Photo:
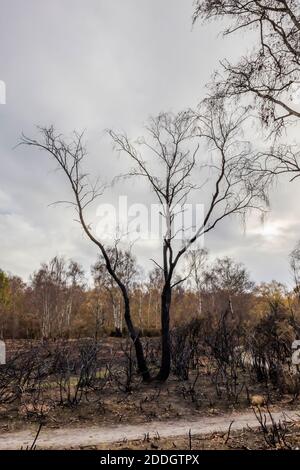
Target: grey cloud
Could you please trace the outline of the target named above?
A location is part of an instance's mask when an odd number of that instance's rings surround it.
[[[44,154],[20,147],[14,148],[22,131],[31,136],[36,134],[36,125],[54,124],[61,131],[68,134],[74,129],[85,130],[90,156],[87,166],[91,174],[99,174],[104,181],[109,181],[126,167],[126,160],[117,159],[103,130],[111,127],[127,131],[132,137],[142,134],[142,124],[150,114],[156,114],[162,110],[176,110],[196,104],[205,93],[205,84],[222,57],[236,57],[247,43],[247,38],[223,40],[218,33],[218,25],[191,28],[192,1],[160,0],[56,0],[49,2],[45,0],[1,0],[0,35],[1,79],[7,84],[7,104],[0,107],[0,158],[1,162],[0,185],[0,268],[26,277],[43,261],[58,253],[78,259],[87,270],[96,257],[95,248],[86,241],[70,210],[63,207],[48,207],[55,200],[68,198],[69,193],[62,174],[55,172],[55,165]],[[289,277],[286,257],[298,238],[298,225],[294,224],[283,235],[274,240],[272,247],[258,235],[244,234],[239,221],[230,221],[219,227],[205,242],[215,255],[229,254],[247,263],[256,279],[269,280],[275,278],[288,281]],[[285,219],[294,220],[297,213],[296,199],[300,195],[296,184],[281,184],[274,196],[272,217],[277,220]],[[125,182],[104,194],[103,201],[116,201],[118,193],[128,194],[132,201],[152,201],[151,195],[145,195],[144,184]],[[137,244],[136,250],[141,264],[150,267],[151,247]]]

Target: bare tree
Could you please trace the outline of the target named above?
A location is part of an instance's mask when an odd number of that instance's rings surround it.
[[[4,334],[3,334],[5,327],[6,308],[9,303],[10,299],[9,298],[9,280],[7,275],[0,268],[0,338],[3,338]]]
[[[109,297],[110,302],[113,313],[115,331],[117,336],[122,336],[123,324],[121,305],[120,291],[115,281],[109,274],[107,270],[104,258],[100,255],[99,259],[92,268],[92,271],[95,283],[99,288],[104,288]],[[132,289],[137,271],[136,261],[131,252],[127,250],[127,251],[118,250],[117,246],[106,249],[112,262],[113,259],[116,272],[119,277],[127,288],[128,293],[130,293]]]
[[[77,310],[79,306],[82,301],[82,294],[85,289],[84,271],[81,265],[77,262],[73,260],[70,260],[68,265],[67,272],[67,278],[69,298],[69,303],[67,312],[66,323],[66,328],[68,336],[70,336],[71,316],[75,309]]]
[[[300,242],[298,242],[296,246],[292,251],[290,254],[290,265],[292,272],[294,280],[295,286],[295,290],[297,293],[299,297],[300,293]]]
[[[230,215],[237,214],[245,215],[249,208],[261,209],[266,198],[263,174],[253,173],[251,150],[248,143],[242,140],[241,129],[245,119],[244,111],[235,110],[229,117],[223,108],[209,105],[203,112],[196,113],[190,110],[181,112],[176,115],[165,113],[151,119],[147,128],[149,139],[140,139],[137,145],[132,144],[126,135],[109,131],[117,149],[128,154],[135,164],[129,175],[141,177],[146,179],[161,205],[165,221],[166,230],[162,242],[162,264],[156,263],[162,271],[164,280],[161,296],[162,350],[161,368],[157,378],[163,382],[168,378],[170,371],[170,312],[173,289],[185,279],[176,279],[176,269],[180,260],[194,243],[202,236],[215,228],[217,224]],[[184,205],[193,191],[200,191],[199,178],[203,175],[212,184],[205,194],[210,194],[203,221],[197,228],[193,236],[187,236],[184,224],[176,230],[174,223],[179,210],[184,211]],[[200,137],[208,142],[212,160],[200,162],[201,175],[196,175],[198,154],[200,149],[199,142]],[[183,234],[183,242],[180,248],[176,249],[175,239],[179,231]],[[151,156],[147,161],[140,149]],[[161,167],[153,167],[153,161],[157,162]],[[197,176],[197,185],[192,181]]]
[[[206,309],[210,306],[211,312],[222,312],[221,319],[224,313],[226,321],[229,321],[228,313],[231,313],[231,329],[235,325],[236,329],[240,323],[241,324],[248,307],[250,296],[255,284],[251,281],[247,268],[241,263],[239,263],[228,257],[216,259],[213,264],[207,267],[203,275],[204,280],[203,285],[204,291],[206,295]]]
[[[56,133],[53,127],[47,128],[40,128],[40,140],[32,139],[23,135],[21,143],[45,151],[51,155],[64,173],[71,188],[74,200],[70,201],[64,201],[74,206],[78,215],[79,221],[86,235],[92,243],[94,243],[100,251],[105,261],[106,269],[118,286],[122,294],[124,309],[124,316],[127,327],[135,348],[138,366],[139,370],[145,381],[149,380],[150,376],[144,355],[143,348],[138,332],[135,328],[131,317],[130,302],[127,288],[118,275],[116,268],[115,260],[112,260],[107,249],[101,241],[93,234],[90,226],[86,219],[86,208],[96,200],[101,195],[103,188],[101,188],[97,181],[94,186],[89,183],[88,175],[83,172],[82,167],[82,162],[86,158],[87,154],[83,141],[83,135],[75,132],[71,142],[66,141],[62,136]]]
[[[48,263],[43,263],[38,271],[33,274],[31,283],[34,295],[36,308],[40,317],[40,324],[41,336],[46,339],[55,336],[61,337],[70,335],[71,318],[74,311],[79,305],[82,300],[83,282],[83,273],[82,269],[78,263],[72,260],[67,264],[64,258],[55,257]]]
[[[199,248],[197,249],[193,249],[187,252],[186,255],[187,267],[190,279],[193,283],[196,290],[197,297],[198,301],[198,316],[201,316],[202,312],[202,293],[204,280],[205,266],[207,261],[208,253],[206,249]]]
[[[154,266],[152,270],[150,271],[149,275],[149,279],[147,283],[148,297],[149,295],[148,304],[147,314],[148,322],[148,327],[150,327],[150,312],[152,311],[154,318],[154,325],[155,329],[158,329],[160,321],[159,322],[160,302],[161,304],[160,297],[160,293],[164,284],[164,278],[162,270],[158,266]]]
[[[238,263],[228,257],[223,258],[218,258],[210,269],[205,271],[205,282],[208,289],[212,292],[218,292],[223,291],[229,296],[243,294],[250,291],[254,288],[254,284],[250,279],[248,271],[242,263]]]
[[[40,326],[42,339],[49,339],[54,331],[59,335],[62,333],[63,317],[67,308],[66,293],[65,263],[63,258],[54,257],[49,263],[43,263],[39,270],[32,275],[32,288],[35,294],[35,299],[36,307],[40,316]]]
[[[250,33],[250,39],[254,45],[252,51],[244,53],[239,60],[234,63],[225,59],[221,64],[221,70],[216,73],[209,87],[210,91],[210,99],[224,100],[234,106],[238,102],[247,107],[251,102],[250,112],[255,114],[255,109],[267,135],[263,148],[258,154],[258,171],[264,169],[270,181],[279,175],[288,174],[291,182],[300,177],[300,160],[299,143],[295,138],[294,130],[299,126],[300,108],[300,6],[299,0],[195,0],[196,7],[194,13],[194,22],[198,19],[205,21],[226,19],[226,26],[224,32],[225,36],[235,33]],[[265,143],[269,143],[272,136],[270,148],[265,148]]]
[[[261,119],[267,126],[271,126],[276,133],[289,122],[300,118],[300,110],[296,100],[292,100],[295,95],[300,96],[300,4],[298,0],[197,0],[194,15],[194,22],[199,18],[205,21],[213,19],[225,19],[229,21],[229,26],[225,29],[224,34],[228,35],[241,30],[255,32],[257,40],[254,50],[250,53],[243,55],[239,62],[233,64],[226,60],[222,62],[223,72],[216,74],[213,90],[213,95],[220,97],[232,97],[240,99],[245,96],[251,96],[259,105]]]

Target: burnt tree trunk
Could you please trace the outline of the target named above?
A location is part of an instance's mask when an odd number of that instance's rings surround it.
[[[145,382],[150,382],[151,378],[147,365],[146,360],[144,355],[143,346],[140,339],[139,334],[135,329],[132,322],[130,308],[130,303],[128,295],[126,289],[122,290],[124,302],[124,307],[125,311],[124,314],[125,320],[129,333],[134,345],[135,349],[138,367],[139,372],[142,376],[142,377]]]
[[[162,292],[161,299],[161,322],[162,328],[161,332],[162,336],[162,348],[161,365],[160,370],[157,376],[158,380],[163,382],[167,380],[170,374],[171,366],[171,355],[170,332],[170,311],[172,296],[172,289],[169,281],[164,287]]]

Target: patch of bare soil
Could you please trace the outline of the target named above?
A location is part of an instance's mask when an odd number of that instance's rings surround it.
[[[129,425],[121,424],[113,426],[100,427],[92,426],[66,427],[59,429],[51,429],[46,426],[41,430],[37,442],[37,449],[156,449],[170,449],[175,448],[184,449],[189,448],[196,449],[215,448],[252,448],[251,446],[263,448],[264,440],[262,431],[257,431],[259,423],[253,412],[233,413],[219,416],[190,420],[173,420],[162,422],[145,423],[137,425]],[[283,410],[279,412],[272,411],[272,418],[263,411],[263,415],[266,419],[265,424],[271,428],[279,423],[285,423],[283,443],[292,437],[294,447],[300,438],[300,426],[299,415],[298,411]],[[35,437],[36,432],[32,429],[13,433],[3,433],[0,437],[0,449],[18,449],[30,447]]]
[[[286,436],[286,445],[278,443],[273,447],[266,443],[264,436],[261,430],[255,427],[253,429],[245,428],[239,431],[231,431],[229,434],[229,428],[224,432],[216,432],[207,435],[197,434],[187,434],[176,437],[162,438],[159,436],[145,436],[141,439],[124,442],[114,443],[108,447],[107,445],[93,446],[85,447],[85,449],[96,450],[148,450],[152,451],[159,450],[191,450],[195,451],[210,450],[281,450],[300,450],[300,422],[298,421],[292,425]]]

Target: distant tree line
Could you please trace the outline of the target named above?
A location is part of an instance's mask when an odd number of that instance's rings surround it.
[[[55,257],[47,263],[42,263],[39,269],[31,274],[29,282],[24,282],[20,277],[0,271],[0,336],[5,339],[38,339],[81,338],[88,337],[97,339],[109,335],[119,337],[126,336],[126,325],[124,321],[122,307],[122,297],[116,283],[111,282],[104,265],[104,261],[101,256],[91,268],[93,283],[87,283],[87,275],[79,264],[73,260],[67,261],[62,257]],[[171,329],[187,324],[195,319],[202,320],[206,319],[217,320],[221,312],[227,309],[228,301],[236,322],[255,325],[264,315],[266,305],[272,300],[280,298],[287,304],[292,301],[296,314],[298,309],[300,266],[299,246],[290,254],[290,262],[296,286],[290,291],[283,285],[275,281],[255,285],[244,265],[226,257],[211,261],[206,250],[201,249],[190,252],[186,259],[185,270],[191,274],[185,282],[177,285],[174,291],[174,301],[171,308]],[[121,267],[118,274],[127,287],[131,302],[133,319],[141,337],[160,336],[160,314],[161,292],[164,280],[160,270],[156,267],[146,276],[142,277],[135,259],[130,252],[120,251]]]

